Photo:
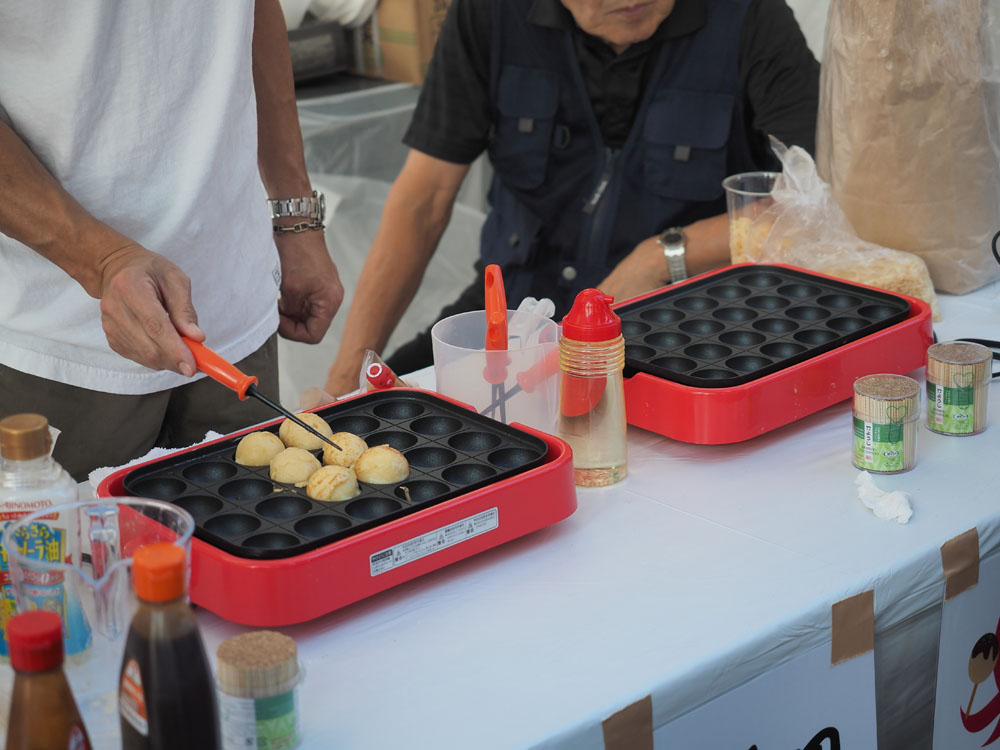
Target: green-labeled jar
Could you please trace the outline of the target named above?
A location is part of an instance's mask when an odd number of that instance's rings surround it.
[[[858,468],[872,473],[893,474],[910,470],[915,465],[917,432],[919,413],[919,383],[906,376],[891,374],[874,374],[860,378],[854,382],[853,433],[853,464]]]
[[[956,436],[980,434],[987,426],[987,412],[992,353],[987,347],[975,343],[954,341],[934,344],[928,348],[926,372],[927,400],[927,427],[932,431],[943,434]]]

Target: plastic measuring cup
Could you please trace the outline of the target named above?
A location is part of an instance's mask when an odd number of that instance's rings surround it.
[[[517,422],[548,433],[555,433],[558,414],[558,358],[558,325],[544,316],[522,310],[517,313],[517,335],[508,337],[506,373],[501,382],[505,408],[505,423]],[[497,418],[499,411],[489,412],[495,401],[493,383],[484,375],[489,360],[484,345],[487,328],[486,311],[472,311],[445,318],[434,325],[431,331],[437,391],[443,395],[471,405],[478,411]],[[507,310],[508,332],[516,311]]]
[[[749,237],[751,224],[759,215],[772,205],[771,191],[780,173],[774,172],[759,171],[734,174],[724,179],[722,184],[726,194],[729,225],[731,258],[734,263],[756,260],[759,248],[755,248],[753,239]]]
[[[137,606],[130,575],[132,556],[139,547],[152,542],[171,542],[184,548],[190,562],[190,542],[194,527],[193,517],[181,507],[156,500],[133,498],[106,498],[57,506],[40,510],[7,525],[3,533],[3,545],[9,558],[12,582],[20,610],[39,607],[56,611],[63,617],[66,654],[64,668],[94,747],[118,747],[120,738],[117,704],[119,670],[129,624]],[[55,556],[72,562],[61,563],[38,560],[42,545],[61,544],[67,553]],[[69,530],[64,539],[50,531],[55,527]]]

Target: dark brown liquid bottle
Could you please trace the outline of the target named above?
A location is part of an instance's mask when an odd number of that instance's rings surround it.
[[[40,750],[45,747],[72,750],[90,750],[91,744],[62,667],[63,659],[63,632],[61,618],[54,612],[38,610],[15,615],[9,622],[7,633],[9,641],[11,663],[15,671],[15,675],[6,745],[6,750]]]
[[[141,605],[132,620],[126,643],[120,674],[119,711],[123,750],[170,750],[184,748],[214,750],[221,746],[214,682],[194,615],[184,597],[185,554],[183,549],[167,542],[140,547],[133,559],[133,584]]]

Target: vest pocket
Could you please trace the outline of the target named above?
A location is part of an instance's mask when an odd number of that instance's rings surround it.
[[[556,75],[549,71],[508,66],[503,67],[499,80],[496,105],[497,109],[490,155],[493,168],[510,188],[529,189],[539,186],[544,180],[551,146],[554,118],[558,103],[558,87]]]
[[[644,170],[645,184],[656,194],[675,199],[704,201],[718,198],[723,192],[722,181],[726,176],[726,156],[735,100],[731,94],[675,90],[668,90],[650,103],[643,131],[645,149]]]

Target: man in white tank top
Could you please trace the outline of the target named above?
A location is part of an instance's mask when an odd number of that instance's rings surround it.
[[[272,416],[210,381],[193,381],[195,363],[180,334],[199,340],[262,379],[261,390],[278,394],[274,331],[290,339],[320,342],[344,294],[325,244],[321,221],[305,167],[284,20],[278,0],[194,0],[66,3],[61,0],[34,0],[29,3],[6,3],[0,11],[0,415],[37,410],[63,432],[54,455],[79,479],[96,466],[119,464],[157,445],[169,447],[195,442],[209,429],[227,432]],[[280,216],[272,221],[267,199],[271,198]]]

